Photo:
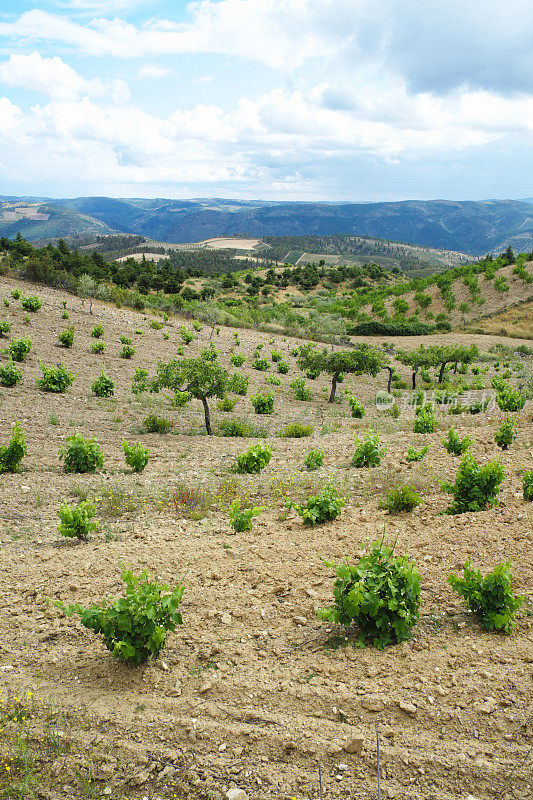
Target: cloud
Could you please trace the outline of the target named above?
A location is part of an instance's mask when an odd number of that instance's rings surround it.
[[[204,0],[188,5],[193,22],[179,24],[166,20],[154,20],[139,28],[118,18],[96,18],[84,25],[62,16],[35,9],[24,13],[13,23],[0,23],[0,36],[8,37],[16,42],[59,42],[67,46],[81,49],[86,54],[98,56],[110,55],[122,58],[143,57],[155,55],[190,53],[219,53],[246,58],[280,68],[292,68],[319,54],[323,57],[335,53],[339,44],[337,31],[328,37],[327,32],[331,25],[323,29],[320,23],[328,18],[321,0],[222,0],[218,2]],[[352,0],[354,8],[366,4],[368,0]],[[344,6],[348,0],[336,0]]]
[[[134,25],[117,14],[131,3],[73,0],[62,5],[72,12],[92,10],[98,15],[30,10],[11,22],[0,22],[0,34],[22,49],[0,64],[0,80],[4,86],[40,92],[40,104],[28,109],[6,98],[0,101],[0,128],[8,142],[0,158],[0,175],[9,174],[8,157],[34,167],[38,176],[80,175],[79,162],[88,166],[82,172],[111,186],[232,186],[234,193],[254,185],[254,195],[297,187],[309,196],[309,185],[324,186],[338,174],[346,182],[362,164],[370,165],[382,176],[426,162],[432,179],[444,163],[457,164],[486,152],[529,152],[533,141],[533,56],[528,37],[533,19],[533,6],[523,0],[509,0],[504,8],[493,0],[471,0],[467,7],[454,0],[423,4],[418,0],[259,0],[202,0],[188,4],[186,22],[153,18]],[[172,54],[223,54],[230,70],[190,80],[187,72],[181,97],[195,97],[186,83],[217,81],[219,105],[198,104],[191,108],[175,107],[179,87],[144,108],[168,108],[158,116],[135,107],[126,84],[112,72],[117,66],[107,58],[138,59],[132,72],[140,79],[160,79],[173,72]],[[235,67],[234,57],[265,65],[269,70],[250,70],[248,95],[234,102],[237,81],[229,90],[225,82]],[[66,63],[69,52],[98,59],[98,70],[107,78],[86,78]],[[271,91],[254,88],[265,85],[265,75],[270,78]],[[42,53],[60,49],[64,59]],[[212,59],[199,69],[213,71]],[[27,53],[28,46],[44,51]]]
[[[255,100],[243,99],[230,112],[213,105],[198,105],[191,109],[178,109],[166,117],[157,117],[130,106],[118,107],[100,105],[87,95],[79,99],[57,99],[24,112],[6,99],[0,101],[3,159],[20,157],[21,148],[25,150],[24,164],[39,164],[38,174],[53,181],[55,173],[80,175],[79,164],[93,181],[103,181],[107,185],[210,185],[255,186],[256,192],[272,183],[303,188],[313,175],[322,178],[333,162],[345,175],[362,156],[384,165],[414,163],[424,159],[452,157],[471,147],[478,148],[497,142],[508,134],[508,128],[498,125],[498,119],[520,119],[520,128],[511,135],[530,137],[533,132],[533,99],[503,99],[485,92],[459,94],[450,101],[421,95],[409,114],[406,93],[404,109],[400,98],[394,122],[384,120],[378,104],[365,117],[351,111],[324,108],[322,102],[327,95],[327,85],[319,86],[306,94],[298,90],[275,89]],[[355,100],[362,107],[361,97]]]
[[[147,63],[140,67],[137,73],[137,79],[150,78],[157,78],[164,77],[170,74],[171,70],[168,68],[162,67],[156,64]]]
[[[441,94],[461,86],[498,92],[531,92],[533,88],[533,53],[531,47],[531,33],[533,22],[533,7],[528,0],[507,0],[506,4],[497,0],[447,0],[443,2],[422,4],[417,0],[404,0],[391,6],[390,28],[391,32],[384,55],[384,64],[402,74],[413,91],[430,91]]]
[[[372,0],[201,0],[187,4],[188,19],[182,23],[154,18],[137,27],[118,17],[99,16],[83,24],[64,15],[49,13],[36,9],[23,13],[16,21],[0,23],[0,34],[16,42],[55,42],[90,55],[126,58],[193,53],[217,53],[244,58],[286,71],[294,71],[306,64],[310,70],[328,69],[347,74],[365,65],[403,77],[411,91],[441,94],[463,87],[506,93],[533,91],[533,51],[530,45],[530,34],[533,23],[533,7],[529,0],[471,0],[441,0],[437,3],[422,3],[418,0]],[[68,8],[92,8],[97,12],[112,14],[131,4],[128,0],[109,4],[99,0],[72,0]]]
[[[9,86],[38,92],[59,100],[72,100],[83,94],[94,97],[108,95],[116,103],[122,103],[129,99],[129,90],[125,82],[119,79],[109,80],[104,81],[99,78],[87,81],[59,57],[43,58],[37,51],[27,55],[13,55],[6,61],[0,63],[0,82]]]

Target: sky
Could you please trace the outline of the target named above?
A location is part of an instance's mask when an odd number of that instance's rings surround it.
[[[150,0],[0,0],[0,194],[64,197],[96,195],[119,197],[227,197],[244,199],[377,201],[409,199],[475,199],[533,197],[533,5],[530,0],[331,0]]]

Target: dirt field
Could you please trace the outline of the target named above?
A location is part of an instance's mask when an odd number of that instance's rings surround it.
[[[482,329],[484,333],[494,333],[503,334],[515,337],[533,338],[533,301],[526,301],[506,310],[487,319],[478,320],[472,324]]]
[[[199,246],[211,249],[227,249],[229,248],[239,250],[252,250],[261,243],[260,239],[235,238],[231,237],[217,237],[210,239],[204,240],[197,243]]]
[[[533,795],[532,753],[533,707],[533,505],[521,499],[522,471],[533,468],[531,402],[520,414],[518,441],[505,453],[494,446],[494,431],[502,415],[498,410],[475,416],[442,416],[437,434],[412,434],[413,410],[404,410],[398,420],[376,409],[374,399],[387,377],[347,379],[338,389],[351,388],[368,410],[363,421],[350,418],[348,403],[326,404],[327,377],[306,381],[315,394],[312,402],[293,401],[289,384],[300,374],[289,351],[298,341],[275,338],[291,367],[278,387],[265,384],[266,374],[242,367],[250,377],[250,395],[259,388],[275,394],[275,414],[255,416],[248,397],[241,396],[231,416],[212,408],[214,427],[226,416],[246,418],[272,435],[273,459],[259,476],[235,475],[233,458],[255,440],[203,436],[200,402],[175,410],[159,396],[130,394],[134,367],[153,368],[157,360],[175,356],[179,319],[157,332],[142,314],[95,303],[92,317],[75,297],[1,278],[0,298],[16,286],[43,297],[44,305],[27,326],[17,301],[0,312],[11,324],[11,337],[30,336],[33,344],[18,388],[0,390],[0,443],[7,443],[13,420],[20,420],[29,446],[21,474],[0,476],[0,537],[3,602],[0,611],[0,683],[4,697],[33,693],[28,726],[36,735],[53,719],[57,739],[70,745],[39,766],[39,797],[171,798],[188,794],[220,800],[238,786],[253,800],[319,798],[319,765],[324,798],[377,798],[376,728],[381,738],[381,797],[402,800],[530,799]],[[365,540],[381,537],[384,531],[411,553],[422,576],[421,618],[410,641],[384,650],[354,648],[352,637],[319,621],[314,609],[332,602],[332,574],[323,561],[357,557]],[[139,669],[119,665],[92,633],[45,602],[45,597],[88,604],[121,593],[120,563],[147,570],[172,585],[184,574],[183,627],[169,635],[160,659]],[[468,558],[485,573],[502,560],[512,560],[516,590],[526,596],[515,635],[504,637],[483,632],[445,581]],[[439,481],[453,480],[459,460],[445,452],[440,440],[450,425],[473,438],[472,453],[483,462],[498,456],[507,471],[498,508],[475,514],[440,516],[449,503]],[[333,480],[348,498],[337,521],[308,529],[284,501],[303,496]],[[58,506],[87,496],[99,498],[99,530],[88,543],[73,544],[57,534]],[[93,475],[64,475],[57,454],[68,436],[77,431],[97,439],[105,455],[104,471]],[[267,507],[249,532],[232,535],[227,513],[208,505],[208,494],[218,489],[220,494],[248,496]],[[381,466],[367,471],[350,468],[354,434],[376,427],[388,449]],[[378,507],[383,492],[400,481],[415,484],[424,502],[412,513],[391,517]],[[78,376],[65,395],[44,394],[35,385],[40,363],[62,362]],[[140,476],[125,469],[122,440],[144,442],[151,449],[151,461]],[[141,433],[142,421],[151,409],[172,419],[175,425],[166,436]],[[194,521],[177,502],[186,486],[206,502],[206,517]],[[248,359],[259,342],[267,358],[273,348],[268,334],[239,330],[242,351]],[[315,424],[311,439],[273,438],[284,424],[297,420]],[[115,398],[96,399],[89,389],[102,368],[116,383]],[[450,333],[448,340],[476,341],[483,351],[498,341],[516,349],[520,340]],[[305,452],[318,445],[326,451],[325,465],[315,473],[301,472]],[[92,355],[90,331],[97,322],[105,327],[106,354]],[[234,330],[224,328],[213,339],[228,366]],[[72,322],[76,331],[73,350],[56,348],[57,334]],[[406,463],[407,445],[432,445],[423,463]],[[137,352],[130,362],[118,357],[121,333],[132,337]],[[185,351],[192,354],[208,344],[207,328]],[[419,346],[420,338],[402,339],[401,347]],[[60,319],[62,299],[67,301],[68,321]],[[0,789],[12,778],[1,772]]]

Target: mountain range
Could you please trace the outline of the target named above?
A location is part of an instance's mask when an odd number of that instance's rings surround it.
[[[30,241],[50,237],[93,234],[102,235],[120,232],[138,234],[162,242],[197,242],[211,237],[237,234],[241,236],[278,236],[325,235],[343,233],[374,237],[430,247],[459,251],[474,256],[500,252],[510,245],[517,251],[533,251],[533,200],[450,201],[446,200],[360,203],[348,202],[296,202],[246,201],[213,198],[188,200],[93,197],[62,199],[0,196],[0,234],[12,238],[18,231]]]

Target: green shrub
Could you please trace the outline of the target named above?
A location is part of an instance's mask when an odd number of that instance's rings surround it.
[[[253,368],[259,371],[265,371],[269,369],[269,361],[265,358],[256,357],[252,363]]]
[[[106,347],[104,341],[100,340],[97,340],[91,344],[91,351],[95,354],[100,354],[104,352],[105,352]]]
[[[13,289],[12,291],[11,289],[11,294],[12,298],[16,300],[20,299],[21,295],[21,293],[19,289]]]
[[[252,428],[250,424],[242,420],[234,418],[235,419],[222,420],[220,424],[220,430],[223,436],[234,437],[249,437],[253,435]]]
[[[75,377],[72,373],[68,372],[61,362],[55,368],[40,364],[43,375],[40,379],[36,379],[38,386],[42,391],[54,393],[62,393],[73,384]]]
[[[8,348],[8,353],[13,361],[23,362],[30,351],[32,343],[29,338],[13,339]]]
[[[129,345],[125,345],[122,349],[119,355],[120,355],[121,358],[128,359],[132,358],[135,353],[135,350],[133,346]]]
[[[301,517],[304,524],[312,526],[333,520],[339,515],[342,508],[346,502],[345,498],[339,495],[337,489],[331,485],[326,485],[322,491],[316,495],[309,497],[305,504],[296,504],[290,501],[286,504],[288,508],[294,508]]]
[[[279,360],[277,363],[277,371],[281,374],[287,374],[289,370],[289,366],[287,362],[283,360]]]
[[[203,329],[203,325],[197,320],[193,320],[192,325],[193,329],[198,332],[202,331]]]
[[[58,336],[59,342],[63,347],[68,348],[72,348],[74,337],[74,327],[69,325],[64,331],[60,332]]]
[[[352,418],[362,419],[365,415],[365,410],[361,402],[353,395],[348,395],[348,402],[350,406]]]
[[[311,471],[319,469],[323,465],[325,456],[324,451],[320,448],[309,450],[304,460],[304,465],[306,469]]]
[[[472,415],[480,413],[486,411],[490,403],[490,397],[483,400],[479,400],[475,401],[468,406],[467,411]]]
[[[71,538],[76,538],[82,541],[87,541],[91,532],[97,530],[97,522],[91,521],[95,514],[96,510],[96,503],[91,503],[87,501],[82,501],[78,505],[70,506],[65,502],[62,503],[59,509],[60,524],[58,528],[59,533],[63,536]]]
[[[240,367],[244,364],[246,360],[243,354],[242,353],[238,353],[231,356],[231,364],[235,366],[236,367]]]
[[[281,385],[281,379],[278,377],[274,375],[267,375],[264,380],[266,384],[278,386]]]
[[[510,634],[514,628],[516,612],[523,602],[523,597],[512,595],[512,578],[510,570],[511,563],[500,563],[484,578],[479,570],[472,569],[471,563],[467,561],[463,568],[463,578],[451,574],[448,578],[448,582],[465,600],[468,607],[479,616],[482,627],[488,630],[500,631],[506,634]]]
[[[406,458],[407,462],[420,462],[428,451],[430,446],[425,446],[418,451],[409,445]]]
[[[441,488],[454,495],[454,503],[446,510],[447,514],[455,514],[480,511],[497,504],[500,486],[505,476],[505,472],[499,461],[493,461],[482,467],[477,463],[472,455],[467,454],[462,460],[458,470],[454,484],[443,483]]]
[[[294,393],[294,399],[302,401],[312,401],[312,392],[305,386],[305,382],[303,378],[298,378],[290,384],[291,389],[293,389]]]
[[[262,428],[258,428],[250,423],[235,417],[231,419],[223,419],[220,424],[219,428],[221,436],[250,437],[266,436],[265,430]]]
[[[99,324],[95,326],[94,326],[91,332],[91,337],[98,339],[100,339],[104,334],[104,330],[103,325]]]
[[[375,336],[412,336],[429,334],[435,331],[438,326],[429,325],[419,322],[381,322],[373,320],[374,321],[362,322],[358,323],[350,327],[348,331],[349,335]],[[451,330],[451,323],[439,323],[439,330]]]
[[[271,353],[271,358],[272,362],[277,363],[282,359],[282,355],[280,351],[278,350],[273,350]]]
[[[125,335],[121,335],[119,338],[119,342],[125,345],[131,345],[132,343],[132,339],[129,337]]]
[[[61,315],[61,319],[68,320],[69,318],[69,314],[67,311],[63,311]]]
[[[274,405],[274,400],[273,395],[269,394],[264,395],[258,394],[250,398],[256,414],[272,414]]]
[[[230,523],[233,529],[237,532],[248,531],[252,529],[252,521],[254,517],[259,515],[267,507],[263,506],[259,507],[240,508],[240,500],[236,499],[230,506],[229,509]]]
[[[352,466],[359,468],[372,468],[378,466],[386,452],[386,448],[380,448],[379,435],[375,430],[369,428],[364,440],[360,439],[356,437],[354,442],[357,447],[351,461]]]
[[[30,296],[26,297],[21,297],[21,306],[25,311],[34,312],[38,311],[42,306],[42,300],[37,296]]]
[[[523,478],[523,499],[529,501],[533,500],[533,470],[525,471]]]
[[[395,401],[391,407],[390,406],[388,413],[394,418],[392,419],[397,419],[400,417],[401,413],[400,409],[397,403]]]
[[[130,445],[125,441],[122,442],[124,451],[126,464],[130,467],[133,473],[139,473],[144,470],[148,463],[150,455],[150,451],[141,444],[137,443]]]
[[[319,377],[321,373],[320,369],[316,368],[311,368],[306,371],[306,378],[310,380],[314,380],[318,378]]]
[[[306,425],[298,422],[295,422],[288,425],[280,431],[278,435],[282,438],[302,438],[311,436],[314,432],[314,426],[310,424]]]
[[[524,407],[526,398],[519,391],[514,389],[502,379],[497,377],[492,380],[492,385],[496,390],[496,402],[501,410],[507,412],[516,412],[520,410]]]
[[[152,412],[144,419],[143,424],[146,431],[150,433],[157,433],[164,434],[168,432],[172,426],[172,422],[164,417],[160,417]]]
[[[323,619],[336,624],[349,625],[355,623],[361,629],[360,644],[365,644],[369,639],[379,650],[388,645],[401,642],[410,638],[412,629],[419,617],[420,595],[420,574],[407,555],[394,556],[394,549],[382,541],[373,544],[356,564],[352,565],[348,560],[337,566],[328,561],[327,566],[333,568],[337,577],[333,589],[335,604],[330,608],[318,610],[318,615]]]
[[[258,473],[270,462],[272,454],[270,446],[259,443],[248,449],[245,453],[239,454],[236,457],[238,471],[244,473]]]
[[[217,409],[222,412],[232,412],[236,404],[237,400],[226,397],[221,400],[217,402]]]
[[[101,469],[103,465],[103,455],[99,446],[94,438],[84,439],[80,433],[77,433],[72,436],[67,438],[67,446],[61,449],[59,454],[60,460],[64,460],[64,471],[67,473],[94,473],[97,469]]]
[[[114,382],[109,378],[102,372],[92,385],[91,389],[94,394],[98,397],[110,397],[114,395]]]
[[[235,373],[231,376],[229,386],[229,390],[234,393],[242,396],[247,394],[248,388],[249,380],[248,376],[243,375],[239,373]]]
[[[467,452],[471,444],[471,440],[468,436],[461,440],[452,426],[449,430],[447,438],[443,438],[442,442],[447,452],[454,455],[460,456]]]
[[[506,450],[517,437],[517,429],[516,422],[511,419],[507,419],[495,433],[495,442],[502,450]]]
[[[398,485],[390,490],[385,496],[380,503],[381,507],[388,510],[390,514],[400,513],[404,511],[411,511],[420,504],[421,499],[413,486],[409,485]]]
[[[169,586],[153,582],[144,569],[138,576],[134,576],[131,569],[123,570],[121,577],[126,587],[125,596],[117,599],[110,606],[107,598],[87,609],[78,604],[66,605],[58,601],[54,603],[68,616],[79,614],[83,625],[98,634],[103,635],[105,645],[115,658],[121,661],[135,665],[146,662],[150,657],[156,658],[164,647],[167,631],[174,631],[177,625],[182,623],[182,617],[178,609],[183,595],[183,585],[171,590]]]
[[[160,330],[164,327],[162,322],[160,322],[156,320],[152,320],[149,324],[150,328],[154,329],[155,330]]]
[[[11,328],[10,323],[4,320],[0,320],[0,338],[5,337],[6,337],[6,335],[10,333]]]
[[[191,343],[196,337],[193,331],[190,330],[183,326],[178,329],[178,334],[184,343],[187,344]]]
[[[0,366],[0,385],[7,387],[12,387],[18,384],[22,378],[22,372],[17,369],[13,361],[9,360],[6,364]]]
[[[5,473],[14,473],[19,471],[21,461],[26,453],[26,444],[25,437],[18,421],[14,423],[12,430],[12,436],[11,440],[7,446],[0,446],[0,474]]]
[[[438,421],[435,416],[431,403],[417,408],[414,425],[414,433],[432,433],[436,431],[438,426]]]

